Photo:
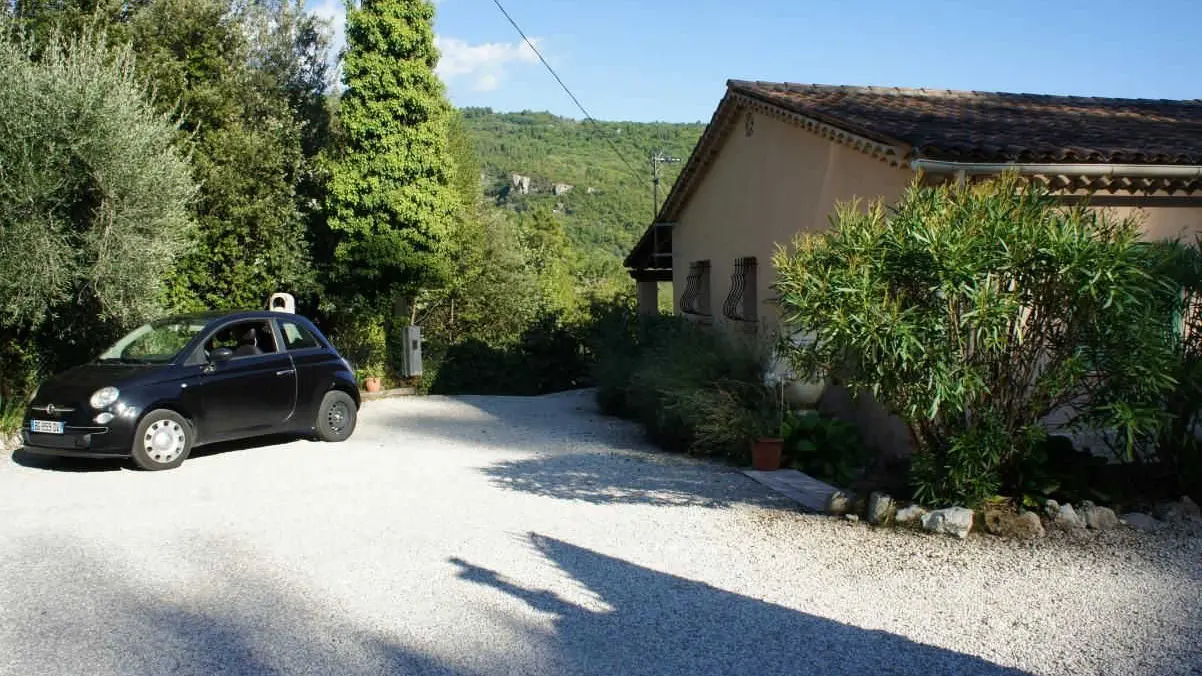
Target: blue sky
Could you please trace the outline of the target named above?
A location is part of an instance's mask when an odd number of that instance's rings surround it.
[[[1056,0],[590,0],[501,0],[505,6],[595,118],[606,120],[708,121],[729,78],[837,84],[900,86],[1150,98],[1202,98],[1202,79],[1196,68],[1202,60],[1202,0]],[[533,109],[581,118],[579,111],[520,39],[491,0],[438,0],[435,30],[443,56],[439,69],[455,105],[488,106],[501,111]],[[312,11],[340,22],[342,0],[306,0]]]

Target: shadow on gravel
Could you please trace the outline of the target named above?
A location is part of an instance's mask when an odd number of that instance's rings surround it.
[[[1002,667],[979,658],[915,642],[887,632],[862,629],[726,591],[701,583],[651,570],[558,540],[531,533],[528,541],[539,553],[589,590],[613,610],[589,610],[567,601],[550,591],[525,588],[495,572],[452,557],[462,579],[494,588],[521,600],[535,610],[554,615],[551,653],[558,661],[539,670],[558,674],[741,674],[772,675],[955,674],[969,676],[1020,676],[1028,672]]]
[[[29,452],[23,449],[18,449],[12,452],[12,462],[27,468],[61,472],[92,472],[121,471],[127,463],[124,459],[101,459],[75,458],[41,454]]]
[[[510,490],[564,500],[579,500],[595,504],[643,504],[661,506],[692,506],[723,508],[736,504],[753,504],[797,508],[792,503],[769,493],[758,484],[723,467],[703,463],[661,462],[620,453],[569,453],[540,455],[532,458],[497,462],[480,470],[497,486]]]
[[[13,544],[0,553],[0,577],[9,581],[0,588],[0,674],[88,674],[94,676],[160,676],[164,674],[246,676],[302,674],[361,676],[388,674],[460,674],[485,676],[486,672],[459,669],[355,623],[335,607],[315,601],[313,595],[258,571],[266,562],[226,541],[195,542],[183,552],[164,553],[163,569],[207,568],[204,584],[170,585],[171,574],[151,576],[117,562],[112,553],[91,550],[85,542],[46,537]],[[512,665],[498,665],[497,674],[512,672]]]
[[[132,462],[125,458],[103,459],[66,457],[33,453],[18,448],[12,454],[12,461],[21,466],[36,469],[61,472],[93,472],[116,471],[133,468]],[[303,437],[292,435],[272,435],[206,445],[193,448],[189,455],[188,462],[234,451],[241,451],[290,443]]]

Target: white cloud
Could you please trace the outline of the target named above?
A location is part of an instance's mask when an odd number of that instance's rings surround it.
[[[331,53],[331,58],[336,59],[339,53],[345,45],[345,6],[343,0],[320,0],[311,11],[313,15],[328,22],[332,30]]]
[[[530,46],[523,42],[496,42],[475,44],[456,38],[437,36],[435,42],[440,51],[441,57],[436,71],[440,77],[449,84],[453,82],[466,82],[475,91],[490,91],[497,90],[511,66],[538,63],[538,57]],[[537,45],[539,39],[533,37],[532,42]]]
[[[435,43],[441,55],[437,69],[438,75],[449,84],[464,83],[474,91],[483,92],[496,90],[501,85],[511,67],[538,63],[538,56],[524,41],[471,44],[465,40],[450,37],[436,36]],[[310,3],[312,14],[328,22],[332,30],[331,59],[336,60],[345,43],[345,9],[344,0],[316,0]],[[539,45],[539,38],[532,38],[534,44]],[[441,0],[433,0],[437,5]]]

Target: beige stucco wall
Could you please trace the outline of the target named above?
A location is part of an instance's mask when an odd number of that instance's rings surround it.
[[[770,336],[779,323],[770,286],[775,276],[770,263],[777,244],[789,244],[798,232],[827,229],[836,202],[855,198],[896,200],[913,175],[908,169],[892,167],[859,151],[826,140],[810,132],[766,116],[755,115],[752,135],[747,137],[743,123],[738,123],[677,221],[673,236],[675,306],[679,312],[679,295],[684,291],[691,261],[710,260],[710,307],[713,325],[729,330],[746,328],[722,317],[722,305],[730,289],[734,259],[753,255],[757,260],[756,294],[759,320],[757,332],[762,339]],[[910,447],[905,426],[870,400],[853,401],[843,389],[831,388],[823,399],[822,410],[857,425],[868,444],[890,452],[903,453]]]
[[[777,316],[770,287],[774,277],[770,262],[777,243],[788,244],[798,232],[826,229],[835,202],[855,197],[896,199],[912,177],[910,170],[892,167],[861,152],[826,140],[796,126],[756,113],[750,137],[741,122],[735,128],[680,215],[673,233],[673,286],[678,295],[684,291],[691,261],[710,260],[710,308],[715,326],[731,323],[722,316],[722,304],[730,290],[734,259],[753,255],[757,260],[756,294],[761,335],[766,336],[776,325]]]
[[[1159,239],[1181,237],[1185,242],[1193,243],[1195,234],[1202,234],[1202,208],[1194,207],[1145,207],[1141,208],[1123,207],[1111,207],[1106,209],[1117,217],[1123,218],[1132,215],[1140,219],[1146,238],[1153,240]]]

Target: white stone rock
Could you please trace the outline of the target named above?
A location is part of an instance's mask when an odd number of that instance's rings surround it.
[[[895,516],[896,523],[906,523],[919,520],[928,513],[926,509],[918,505],[911,505],[898,511]]]
[[[1143,531],[1154,531],[1159,529],[1164,524],[1150,515],[1136,512],[1125,514],[1120,518],[1122,522],[1132,528]]]
[[[966,537],[971,530],[973,523],[973,511],[962,507],[952,507],[931,512],[921,518],[924,529],[932,532],[953,535],[962,539]]]
[[[1202,519],[1202,509],[1188,496],[1183,496],[1180,501],[1179,504],[1186,519],[1191,520],[1198,520]]]
[[[1156,512],[1159,517],[1166,521],[1177,522],[1202,519],[1202,514],[1199,510],[1198,505],[1191,500],[1188,496],[1183,496],[1180,501],[1166,503],[1158,506]]]
[[[1056,500],[1048,499],[1045,503],[1044,510],[1047,517],[1054,520],[1060,509],[1060,505]]]
[[[1110,508],[1089,504],[1082,508],[1082,517],[1087,527],[1096,530],[1107,530],[1115,528],[1119,526],[1118,518]]]
[[[841,516],[846,514],[852,510],[853,500],[852,496],[843,491],[835,491],[828,497],[825,509],[826,513],[833,516]]]
[[[1044,537],[1046,533],[1042,523],[1039,517],[1035,512],[1026,511],[1019,514],[1015,520],[1012,530],[1012,536],[1022,539],[1035,539]]]
[[[858,522],[860,519],[858,515],[852,514],[846,514],[844,517],[847,521],[852,522]]]
[[[1062,528],[1080,528],[1085,526],[1071,504],[1066,504],[1060,506],[1056,515],[1053,520],[1054,524]]]
[[[889,496],[881,492],[871,492],[868,502],[866,520],[873,525],[881,525],[889,522],[893,515],[894,509],[893,499]]]

